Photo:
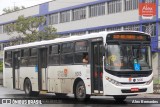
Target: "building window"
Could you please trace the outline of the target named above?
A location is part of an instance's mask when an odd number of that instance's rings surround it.
[[[131,30],[136,31],[140,31],[140,25],[130,25],[128,26],[124,26],[124,30]]]
[[[49,15],[49,25],[58,24],[58,13],[53,14]]]
[[[142,31],[147,33],[151,35],[152,36],[156,36],[156,24],[154,23],[151,23],[147,24],[143,24],[142,27]]]
[[[114,0],[116,1],[112,1],[108,2],[108,14],[117,13],[122,11],[122,1],[120,0]]]
[[[1,25],[0,28],[0,34],[4,33],[3,32],[3,25]]]
[[[86,17],[86,7],[82,7],[84,8],[74,9],[72,12],[72,20],[79,20],[87,18]]]
[[[65,12],[61,12],[60,15],[60,23],[69,22],[70,20],[70,11],[63,11]]]
[[[89,8],[89,16],[92,17],[98,16],[105,15],[105,3],[100,3],[102,4],[91,5]]]
[[[105,31],[105,29],[99,29],[95,30],[91,30],[87,32],[90,34],[91,33],[95,33]]]
[[[70,34],[72,35],[82,35],[86,34],[86,31],[82,32],[76,32]]]
[[[107,28],[107,31],[118,31],[122,30],[122,27],[110,27],[112,28]]]
[[[133,10],[138,9],[139,0],[127,0],[123,1],[125,2],[125,11]]]

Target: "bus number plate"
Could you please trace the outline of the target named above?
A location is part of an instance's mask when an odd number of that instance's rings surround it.
[[[139,88],[131,88],[131,92],[135,92],[139,91]]]

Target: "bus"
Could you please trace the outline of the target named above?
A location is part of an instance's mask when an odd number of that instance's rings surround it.
[[[24,90],[26,95],[38,95],[40,92],[53,93],[58,96],[61,95],[74,94],[75,98],[80,101],[84,101],[92,96],[112,96],[117,101],[121,101],[125,100],[127,96],[136,95],[146,93],[153,93],[153,81],[151,47],[151,39],[150,35],[142,32],[134,31],[111,31],[109,32],[105,31],[103,32],[88,34],[81,36],[72,36],[64,38],[59,38],[52,40],[39,41],[31,43],[7,47],[4,48],[3,86],[19,90]],[[83,62],[84,57],[89,62]]]

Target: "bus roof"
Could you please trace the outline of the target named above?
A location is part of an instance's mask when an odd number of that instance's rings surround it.
[[[24,48],[38,46],[46,45],[56,43],[65,42],[77,40],[86,39],[100,37],[107,36],[107,34],[111,33],[126,32],[130,32],[141,33],[148,34],[143,32],[137,31],[102,31],[104,32],[95,33],[87,34],[79,36],[74,35],[76,36],[71,36],[62,38],[58,38],[51,40],[46,40],[34,42],[25,44],[18,45],[6,47],[3,49],[6,50],[19,49]]]

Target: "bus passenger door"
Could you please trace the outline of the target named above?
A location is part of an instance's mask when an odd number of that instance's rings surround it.
[[[102,52],[103,46],[103,42],[99,41],[100,42],[96,41],[98,42],[92,42],[91,45],[91,79],[92,89],[92,93],[99,93],[97,94],[103,93],[103,77],[102,79],[103,75],[102,77],[103,73],[103,56]]]
[[[13,88],[18,89],[20,89],[20,82],[19,84],[20,80],[20,74],[19,67],[20,69],[19,63],[20,65],[20,51],[15,51],[17,52],[13,52]]]
[[[39,56],[38,54],[38,82],[39,90],[47,90],[47,48],[40,48],[38,52]]]

